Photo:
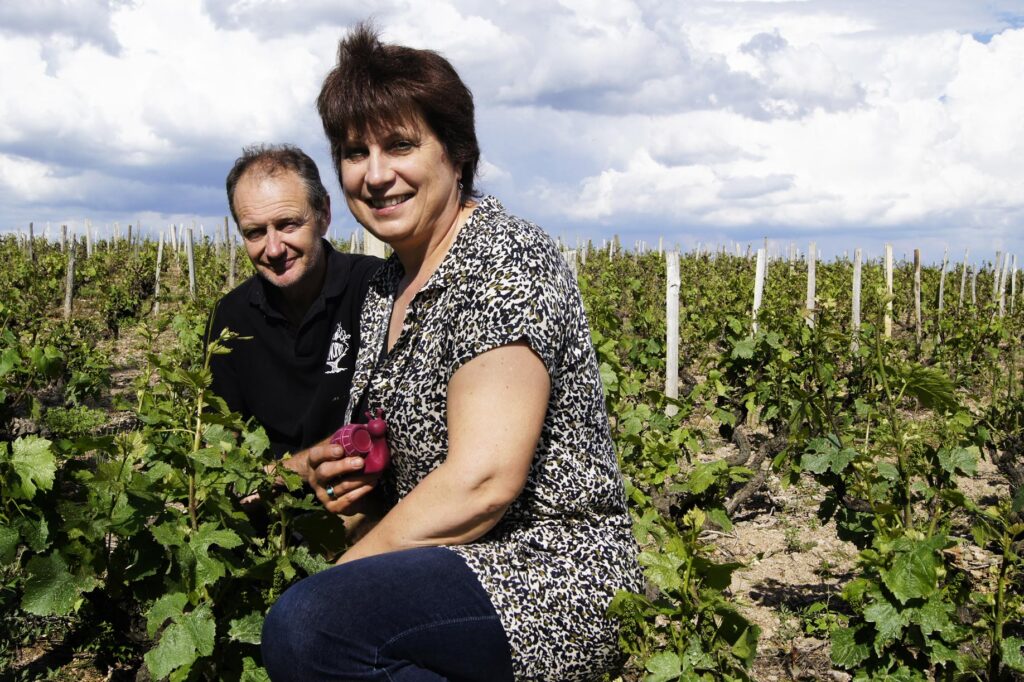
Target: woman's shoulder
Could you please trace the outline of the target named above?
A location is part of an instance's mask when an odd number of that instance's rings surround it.
[[[496,198],[487,195],[479,204],[474,212],[472,229],[474,252],[491,266],[486,269],[493,273],[501,273],[501,264],[516,269],[524,268],[530,271],[560,269],[564,261],[555,242],[546,231],[533,222],[509,213]]]
[[[478,204],[472,215],[472,219],[480,232],[487,235],[497,242],[534,243],[554,247],[554,242],[543,229],[536,224],[524,218],[509,213],[497,198],[490,196],[485,196]]]

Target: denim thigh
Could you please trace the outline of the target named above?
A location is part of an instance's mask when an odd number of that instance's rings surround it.
[[[456,681],[513,680],[508,641],[492,603],[473,572],[458,555],[443,547],[428,547],[379,555],[337,566],[307,578],[290,587],[271,608],[264,623],[262,639],[263,662],[275,682],[327,680]]]

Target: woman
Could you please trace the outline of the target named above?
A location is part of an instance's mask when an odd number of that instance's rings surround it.
[[[392,464],[379,480],[355,474],[359,459],[312,460],[311,484],[329,510],[347,515],[360,510],[375,522],[341,558],[338,566],[293,585],[268,614],[263,637],[264,661],[273,679],[460,680],[586,680],[598,678],[621,662],[614,623],[604,614],[616,590],[640,588],[640,576],[622,482],[610,438],[597,365],[576,282],[554,244],[538,227],[507,214],[495,198],[476,200],[473,188],[479,153],[474,130],[472,96],[449,63],[434,52],[381,44],[373,30],[361,25],[340,43],[338,65],[327,77],[317,102],[348,206],[357,220],[395,250],[372,282],[361,320],[362,340],[349,407],[350,418],[383,409]]]

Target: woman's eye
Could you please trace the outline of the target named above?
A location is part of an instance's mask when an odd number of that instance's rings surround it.
[[[366,151],[363,149],[354,148],[356,149],[346,149],[343,153],[343,158],[346,160],[358,160],[366,156]]]
[[[406,152],[410,151],[415,147],[414,143],[408,140],[398,140],[392,144],[392,149],[397,152]]]

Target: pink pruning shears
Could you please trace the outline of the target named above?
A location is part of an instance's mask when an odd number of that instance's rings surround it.
[[[364,457],[364,473],[376,473],[385,469],[388,465],[390,458],[389,448],[385,437],[388,429],[382,409],[378,408],[374,417],[368,410],[365,414],[370,420],[365,424],[355,423],[347,424],[334,433],[330,440],[330,444],[341,444],[347,455]]]

